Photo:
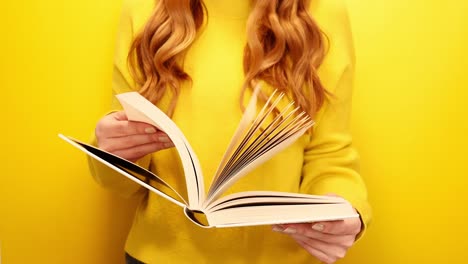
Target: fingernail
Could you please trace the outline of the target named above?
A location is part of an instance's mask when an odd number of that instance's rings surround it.
[[[158,140],[163,143],[167,142],[171,142],[169,138],[166,136],[162,136],[158,137]]]
[[[156,129],[152,127],[147,127],[149,128],[145,128],[144,132],[145,130],[145,133],[151,134],[149,133],[155,133],[156,131]]]
[[[285,229],[281,232],[288,234],[293,234],[297,233],[297,230],[295,228],[289,227]]]
[[[314,230],[319,231],[323,231],[324,227],[324,225],[319,223],[315,224],[314,224],[310,227]]]
[[[163,144],[164,148],[167,148],[174,147],[174,144],[171,142],[167,142],[169,143],[165,143]]]
[[[272,229],[273,231],[278,232],[282,232],[283,230],[283,228],[276,226],[275,225]]]

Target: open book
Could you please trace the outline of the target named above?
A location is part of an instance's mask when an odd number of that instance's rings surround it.
[[[224,227],[307,222],[342,219],[352,217],[358,217],[350,204],[342,198],[334,197],[270,191],[249,191],[222,196],[224,192],[242,177],[273,156],[293,143],[313,125],[312,119],[291,103],[282,109],[279,106],[284,94],[273,93],[261,109],[257,109],[258,86],[253,93],[238,127],[221,161],[211,184],[206,193],[200,164],[195,153],[180,129],[167,115],[138,93],[132,92],[117,95],[129,120],[148,123],[165,132],[172,141],[179,154],[185,176],[188,200],[187,201],[161,178],[148,170],[119,157],[64,135],[58,135],[63,139],[95,159],[153,192],[182,207],[186,216],[195,223],[203,227]]]

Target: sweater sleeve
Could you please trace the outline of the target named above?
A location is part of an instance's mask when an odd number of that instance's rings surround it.
[[[316,124],[304,152],[303,178],[301,184],[301,192],[317,194],[336,194],[348,200],[360,214],[364,231],[371,220],[371,209],[368,203],[366,186],[359,172],[359,157],[352,145],[352,138],[350,132],[350,123],[353,79],[354,75],[354,52],[349,22],[344,5],[334,9],[333,22],[328,23],[329,27],[324,29],[330,41],[329,58],[328,63],[331,69],[326,74],[333,80],[326,83],[328,89],[332,94],[316,116]]]
[[[118,28],[118,32],[115,47],[114,63],[112,81],[112,95],[111,112],[117,111],[122,109],[115,96],[117,94],[131,91],[135,89],[135,84],[129,72],[127,65],[127,57],[134,35],[134,24],[132,16],[133,10],[132,11],[131,1],[124,1]],[[91,174],[100,185],[108,189],[115,191],[125,197],[130,197],[146,191],[145,189],[136,183],[118,173],[94,159],[89,157],[88,163]],[[148,169],[150,165],[150,154],[135,163]],[[92,142],[93,145],[97,145],[97,141],[94,135]]]

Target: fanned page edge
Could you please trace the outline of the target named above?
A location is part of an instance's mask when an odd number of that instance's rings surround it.
[[[258,137],[254,136],[256,131],[260,129],[266,118],[273,110],[278,102],[284,95],[280,95],[275,99],[271,102],[276,92],[275,90],[259,112],[255,117],[256,111],[252,106],[250,110],[254,111],[249,118],[251,124],[243,127],[239,134],[243,136],[236,145],[236,148],[230,153],[225,162],[222,169],[220,169],[215,180],[210,187],[209,191],[208,196],[212,197],[211,196],[225,181],[226,173],[224,172],[232,171],[233,165],[235,165],[240,157],[244,155],[245,151],[251,146],[248,143],[254,138],[254,142]],[[256,106],[256,97],[251,100],[250,105]]]
[[[293,126],[288,136],[272,147],[265,151],[260,155],[256,156],[241,168],[239,169],[231,176],[225,181],[218,186],[215,190],[211,190],[210,195],[206,199],[203,205],[203,208],[209,207],[211,203],[218,199],[225,191],[241,178],[250,172],[263,163],[270,159],[275,155],[286,148],[292,144],[304,134],[310,127],[314,125],[314,123],[309,117],[309,120],[301,119],[297,124]],[[267,111],[264,115],[269,115],[271,111]],[[303,117],[308,119],[308,116]]]
[[[254,120],[256,113],[256,109],[258,93],[262,85],[259,83],[254,90],[251,98],[245,109],[244,113],[238,126],[235,131],[234,135],[233,135],[227,148],[217,169],[214,177],[211,183],[209,192],[211,188],[218,178],[220,173],[224,167],[235,150],[241,142],[243,138],[242,136],[246,129],[250,126],[250,122]]]
[[[117,98],[123,106],[129,120],[147,123],[153,125],[167,134],[174,144],[176,149],[179,154],[182,164],[186,181],[189,207],[193,209],[201,209],[201,206],[205,198],[205,194],[203,177],[198,158],[187,140],[180,129],[177,126],[166,114],[145,98],[136,92],[129,92],[116,95]]]

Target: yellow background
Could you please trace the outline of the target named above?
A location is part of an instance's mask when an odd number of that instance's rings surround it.
[[[463,0],[432,1],[414,0],[348,0],[355,39],[358,63],[353,118],[353,131],[356,146],[361,153],[363,176],[368,184],[370,199],[374,209],[374,220],[365,237],[348,253],[348,258],[340,263],[466,263],[468,228],[466,224],[468,173],[468,108],[468,21],[464,17],[468,11],[468,2]],[[91,135],[94,125],[108,106],[113,42],[121,6],[120,1],[98,0],[64,1],[60,0],[26,1],[8,1],[3,4],[0,20],[0,56],[1,112],[0,235],[1,258],[5,264],[34,263],[122,263],[121,253],[132,204],[98,187],[87,173],[84,156],[57,138],[59,132],[85,139]]]

